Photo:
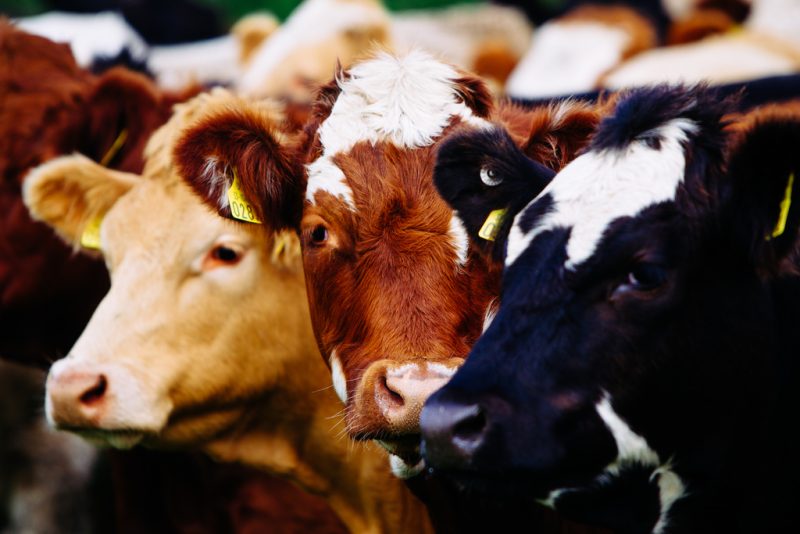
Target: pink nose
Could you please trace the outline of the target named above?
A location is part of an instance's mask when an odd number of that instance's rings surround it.
[[[434,366],[423,364],[407,364],[394,369],[387,368],[384,374],[375,381],[375,399],[378,408],[390,427],[395,431],[415,433],[419,428],[419,415],[425,402],[429,396],[444,385],[450,378],[455,370]]]
[[[102,411],[106,402],[108,386],[108,380],[104,374],[73,369],[66,369],[61,372],[50,374],[47,385],[47,393],[50,403],[50,416],[57,425],[63,427],[87,427],[96,426]]]

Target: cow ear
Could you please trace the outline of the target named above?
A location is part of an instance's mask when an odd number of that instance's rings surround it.
[[[23,183],[23,198],[33,218],[49,225],[66,241],[76,247],[99,248],[98,236],[88,236],[86,232],[99,231],[99,223],[112,206],[140,180],[137,175],[110,170],[81,155],[76,155],[58,157],[33,169],[27,175]]]
[[[113,168],[138,171],[142,170],[144,147],[153,131],[167,120],[170,113],[169,106],[163,101],[161,94],[151,80],[140,74],[121,68],[112,68],[98,77],[88,97],[86,110],[87,122],[77,150],[105,166]]]
[[[530,119],[530,127],[527,139],[522,147],[527,156],[557,171],[575,158],[585,147],[588,143],[599,122],[601,113],[596,105],[568,100],[560,103],[544,106],[533,110]]]
[[[434,175],[434,181],[441,196],[456,211],[471,238],[484,252],[493,254],[499,258],[504,252],[506,239],[513,217],[545,188],[554,175],[554,171],[527,157],[511,138],[503,126],[495,125],[487,129],[471,129],[453,134],[442,143],[438,151]]]
[[[189,185],[213,208],[225,217],[239,218],[237,204],[231,205],[229,193],[232,187],[240,192],[248,207],[252,208],[257,219],[269,225],[275,230],[299,227],[305,183],[298,153],[291,138],[281,131],[274,114],[254,104],[248,104],[205,115],[180,135],[173,154],[179,172]]]
[[[759,269],[769,272],[777,272],[781,263],[796,249],[800,222],[800,115],[776,108],[771,113],[757,114],[742,127],[732,149],[728,166],[733,190],[728,207],[728,222],[734,230],[735,239],[747,247],[747,252]]]

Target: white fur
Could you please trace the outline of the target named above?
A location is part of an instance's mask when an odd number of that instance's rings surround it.
[[[424,459],[420,459],[416,465],[411,466],[409,465],[399,457],[393,454],[390,454],[390,465],[392,473],[398,478],[403,479],[411,478],[421,473],[425,467],[425,463]]]
[[[466,265],[468,252],[469,242],[468,234],[461,220],[453,213],[450,223],[450,233],[455,251],[456,251],[457,265],[461,266]]]
[[[633,464],[656,467],[651,478],[658,477],[660,508],[660,517],[653,531],[654,534],[661,534],[667,526],[669,511],[674,502],[686,495],[686,488],[679,476],[671,469],[671,462],[662,463],[657,453],[650,447],[645,438],[635,433],[629,426],[614,410],[608,393],[604,393],[603,397],[596,405],[597,412],[603,420],[613,436],[617,446],[618,454],[616,460],[607,467],[601,478],[618,475],[623,466]]]
[[[89,66],[95,58],[102,56],[115,56],[127,47],[133,57],[142,60],[146,59],[148,51],[147,44],[119,13],[109,11],[95,14],[76,14],[55,11],[36,16],[14,20],[18,27],[27,32],[42,36],[54,41],[68,43],[78,64],[84,67]]]
[[[730,83],[769,76],[795,73],[800,67],[800,51],[793,57],[761,43],[758,38],[745,34],[727,34],[706,38],[699,42],[649,50],[635,56],[610,73],[604,80],[605,87],[615,89],[659,83],[691,83],[708,82],[714,84]]]
[[[392,143],[399,147],[412,149],[431,145],[455,116],[478,127],[488,127],[488,122],[474,115],[471,109],[461,100],[453,81],[460,76],[454,68],[433,58],[425,52],[415,50],[401,57],[380,53],[375,58],[358,64],[350,70],[350,77],[339,81],[341,91],[328,118],[321,125],[318,131],[323,153],[319,159],[330,158],[337,154],[346,152],[359,142],[375,143],[381,141]],[[320,172],[313,163],[307,166],[309,173],[308,189],[314,193],[327,190],[336,196],[346,196],[342,187],[330,184],[332,174]]]
[[[771,37],[783,39],[800,49],[800,2],[796,0],[753,0],[750,14],[744,24],[748,30],[758,32]]]
[[[298,6],[285,23],[264,41],[254,53],[249,66],[238,84],[238,90],[245,94],[258,94],[265,81],[276,68],[292,53],[300,48],[324,41],[348,30],[363,27],[388,25],[388,15],[376,4],[337,0],[307,0]]]
[[[148,66],[156,76],[159,86],[167,89],[178,90],[192,83],[208,84],[213,83],[232,83],[241,76],[239,63],[240,49],[239,41],[230,35],[217,38],[176,45],[151,47]]]
[[[622,217],[634,216],[649,206],[672,199],[684,178],[685,158],[682,142],[687,139],[687,133],[696,130],[696,124],[686,119],[676,119],[658,128],[657,132],[662,138],[660,149],[653,149],[644,142],[636,140],[623,149],[588,152],[566,166],[528,207],[545,195],[551,195],[554,202],[553,210],[542,218],[527,234],[518,225],[528,208],[521,211],[516,217],[509,236],[506,265],[510,266],[540,233],[556,228],[571,228],[571,233],[567,247],[567,268],[573,268],[591,256],[609,224]]]
[[[351,210],[355,210],[352,189],[347,185],[343,171],[334,163],[331,157],[323,156],[306,166],[308,176],[308,180],[305,199],[309,202],[314,204],[316,192],[323,191],[333,196],[341,198],[348,206]]]
[[[542,26],[535,34],[528,53],[521,59],[506,83],[506,92],[511,96],[519,98],[538,98],[590,91],[597,87],[600,76],[620,62],[623,54],[630,41],[630,36],[622,30],[598,23],[562,23],[554,22]]]
[[[487,307],[483,323],[482,332],[486,332],[489,327],[493,321],[499,309],[498,304],[496,299],[491,301]]]
[[[347,381],[339,358],[334,348],[331,354],[330,361],[332,377],[333,387],[337,395],[344,404],[346,404],[348,396],[347,387]]]

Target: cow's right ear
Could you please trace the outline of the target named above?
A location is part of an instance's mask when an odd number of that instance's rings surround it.
[[[438,151],[434,175],[434,182],[441,196],[456,212],[474,243],[486,253],[491,252],[498,260],[504,253],[506,240],[513,217],[544,189],[555,174],[553,170],[527,157],[501,125],[495,125],[486,129],[472,129],[456,133],[443,141]]]
[[[82,245],[91,248],[99,248],[99,243],[94,246],[87,242],[87,229],[96,224],[99,233],[99,222],[112,206],[141,179],[137,175],[108,169],[81,155],[75,155],[59,157],[33,168],[26,176],[23,183],[23,199],[33,218],[49,225],[67,242],[78,248]],[[97,236],[88,239],[95,240]]]
[[[174,149],[174,159],[182,177],[206,202],[223,216],[230,218],[241,218],[231,210],[239,210],[236,205],[231,205],[229,194],[236,176],[238,189],[255,212],[256,217],[276,230],[299,227],[305,183],[299,156],[291,137],[282,132],[274,114],[254,103],[207,114],[180,135]]]

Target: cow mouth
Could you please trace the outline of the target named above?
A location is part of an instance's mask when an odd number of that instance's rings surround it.
[[[390,454],[390,463],[393,474],[399,478],[406,479],[418,475],[425,468],[425,463],[420,450],[420,435],[412,435],[394,439],[375,440]]]
[[[94,445],[102,447],[111,447],[117,449],[125,450],[130,449],[142,442],[148,433],[140,430],[128,429],[98,429],[76,428],[61,428],[60,426],[59,430],[67,430],[78,435],[87,441]]]

